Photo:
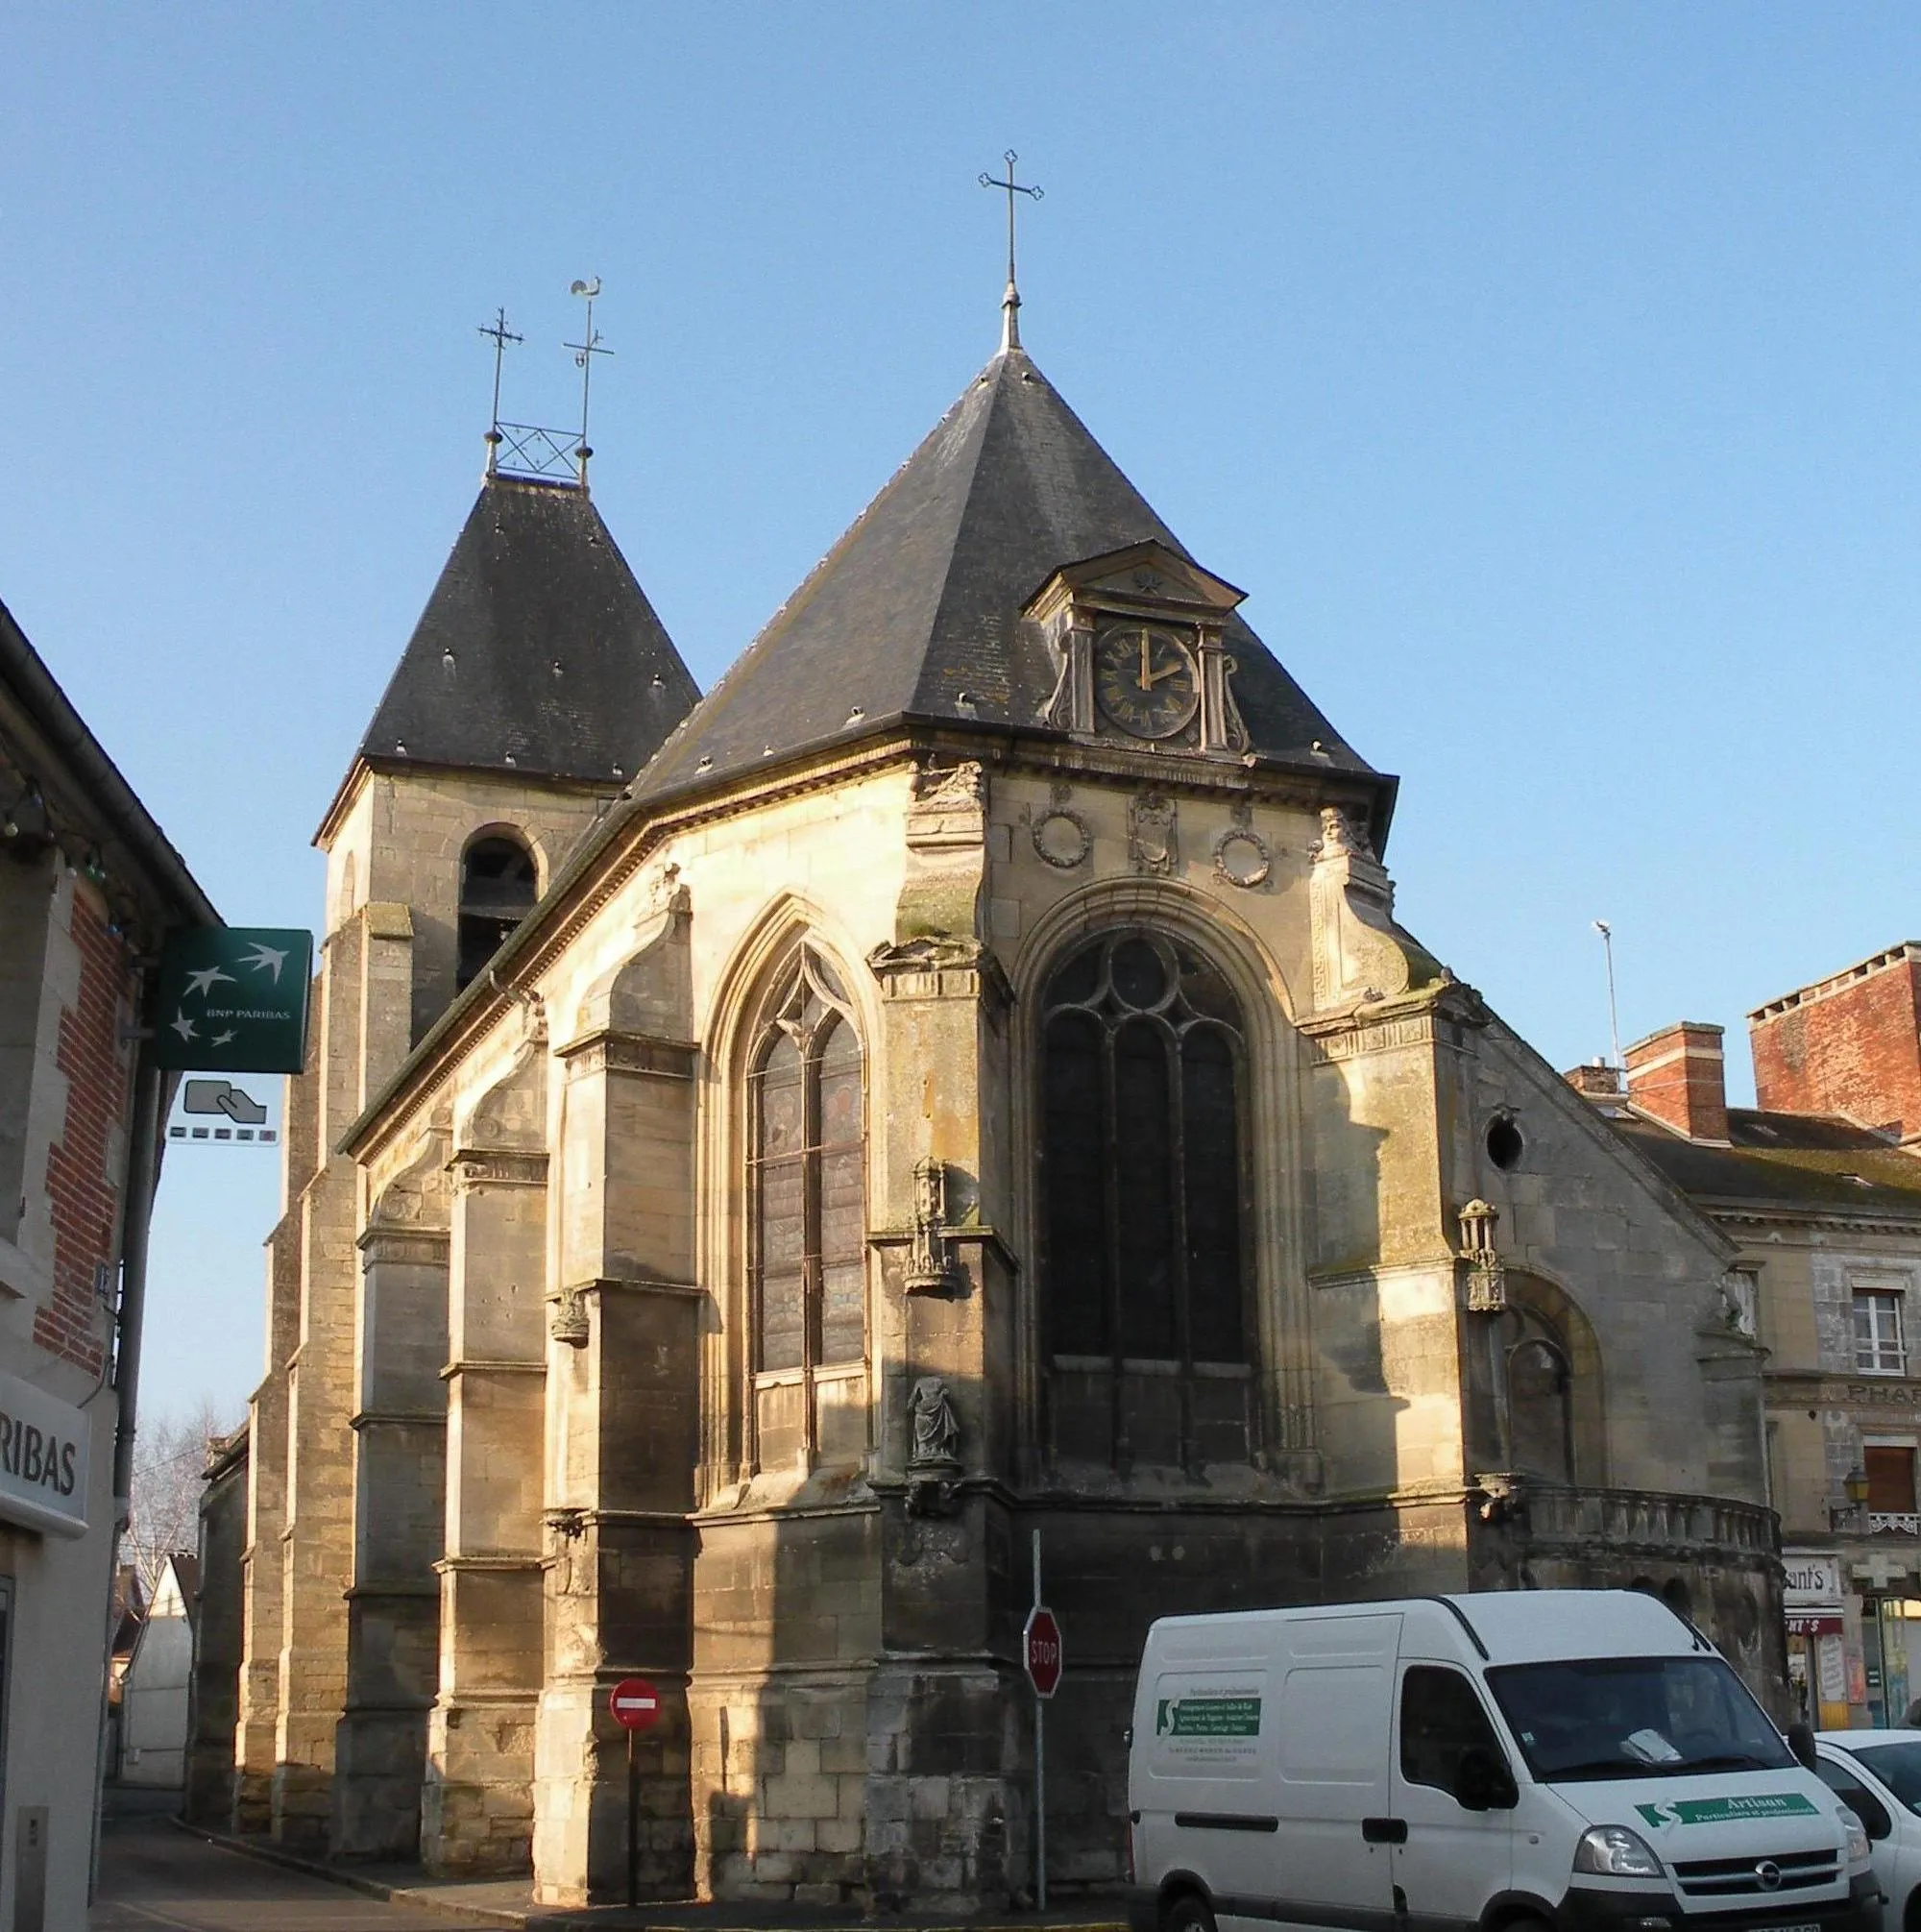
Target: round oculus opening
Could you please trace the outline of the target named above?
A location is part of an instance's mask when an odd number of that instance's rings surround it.
[[[1485,1145],[1488,1156],[1495,1167],[1504,1172],[1514,1169],[1521,1159],[1524,1144],[1519,1129],[1512,1117],[1502,1114],[1495,1118],[1488,1126],[1485,1137]]]

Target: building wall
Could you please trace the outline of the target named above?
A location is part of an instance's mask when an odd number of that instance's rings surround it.
[[[1300,795],[1182,790],[1170,815],[1136,784],[1018,770],[958,775],[951,763],[844,770],[614,853],[579,930],[365,1156],[365,1199],[383,1198],[450,1117],[457,1197],[447,1276],[450,1334],[492,1333],[486,1376],[453,1379],[439,1696],[427,1760],[426,1854],[441,1870],[485,1870],[531,1856],[544,1900],[605,1896],[618,1882],[621,1759],[603,1693],[629,1670],[654,1677],[669,1710],[644,1759],[649,1882],[749,1898],[1007,1899],[1027,1867],[1029,1738],[1014,1661],[1035,1528],[1069,1626],[1074,1679],[1059,1704],[1057,1852],[1062,1876],[1113,1878],[1122,1846],[1119,1735],[1144,1626],[1159,1610],[1506,1583],[1704,1579],[1702,1611],[1760,1680],[1781,1675],[1755,1349],[1728,1327],[1720,1284],[1732,1249],[1391,921],[1387,877],[1349,822]],[[1049,1434],[1051,1370],[1037,1354],[1034,1014],[1047,972],[1080,938],[1131,920],[1184,936],[1228,974],[1244,1012],[1252,1292],[1262,1337],[1247,1395],[1255,1452],[1202,1467],[1064,1468]],[[751,1451],[763,1401],[745,1382],[741,1169],[747,1054],[770,973],[803,936],[833,965],[862,1037],[867,1088],[868,1357],[827,1390],[814,1456],[775,1468]],[[1499,1208],[1506,1264],[1568,1333],[1591,1409],[1593,1524],[1505,1470],[1495,1393],[1477,1379],[1495,1318],[1463,1314],[1460,1211],[1475,1193]],[[533,1211],[545,1217],[541,1360],[527,1357],[528,1274],[462,1235],[463,1216]],[[961,1445],[950,1485],[914,1477],[912,1391],[932,1377],[948,1390]],[[911,1287],[919,1163],[943,1173],[945,1286]],[[643,1491],[605,1454],[614,1441],[655,1440],[664,1482],[685,1428],[698,1448],[690,1496]],[[534,1526],[545,1577],[544,1655],[526,1652],[520,1587]],[[1489,1172],[1485,1131],[1496,1113],[1520,1123],[1524,1155],[1510,1174]],[[531,1764],[535,1815],[511,1843]],[[510,1471],[546,1469],[534,1505]]]
[[[223,1832],[231,1828],[235,1775],[234,1742],[239,1711],[239,1678],[244,1653],[244,1587],[248,1488],[248,1438],[243,1431],[215,1450],[199,1507],[199,1600],[193,1631],[192,1687],[182,1814],[190,1821]]]
[[[1903,1138],[1921,1133],[1921,948],[1909,943],[1758,1010],[1748,1016],[1759,1108],[1793,1113],[1843,1114],[1864,1126],[1888,1129]]]
[[[21,1811],[46,1807],[48,1925],[84,1923],[91,1846],[112,1549],[111,1474],[114,1412],[111,1393],[99,1387],[107,1333],[94,1276],[117,1255],[132,1054],[119,1032],[130,1021],[131,962],[94,889],[51,856],[31,869],[0,858],[9,891],[44,894],[43,950],[0,980],[0,1038],[13,1042],[0,1076],[0,1112],[14,1123],[24,1203],[10,1235],[0,1227],[0,1369],[78,1408],[90,1439],[85,1536],[74,1537],[0,1523],[0,1577],[12,1587],[4,1687],[5,1748],[0,1786],[0,1923],[12,1923]]]
[[[195,1636],[177,1575],[171,1565],[164,1571],[123,1681],[121,1778],[125,1784],[180,1791],[185,1782]]]

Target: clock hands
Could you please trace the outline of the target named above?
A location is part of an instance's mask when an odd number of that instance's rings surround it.
[[[1138,680],[1139,690],[1150,693],[1155,684],[1178,673],[1185,668],[1178,653],[1173,662],[1156,672],[1151,668],[1152,635],[1144,628],[1140,633],[1140,668]]]

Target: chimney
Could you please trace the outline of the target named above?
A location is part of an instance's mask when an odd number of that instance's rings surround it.
[[[1598,1059],[1593,1063],[1577,1066],[1566,1072],[1564,1077],[1574,1089],[1590,1098],[1619,1097],[1622,1091],[1620,1071]]]
[[[1748,1015],[1759,1107],[1764,1110],[1802,1113],[1840,1114],[1907,1141],[1921,1136],[1921,943],[1908,942],[1770,1002]]]
[[[1682,1020],[1627,1047],[1625,1055],[1628,1098],[1638,1108],[1678,1129],[1690,1139],[1727,1143],[1729,1135],[1724,1074],[1723,1029],[1718,1025]]]

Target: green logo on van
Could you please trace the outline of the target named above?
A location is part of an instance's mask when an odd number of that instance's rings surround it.
[[[1650,1825],[1658,1827],[1817,1814],[1817,1807],[1806,1797],[1797,1793],[1774,1793],[1741,1797],[1696,1799],[1677,1799],[1665,1803],[1640,1803],[1635,1808]]]
[[[1155,1735],[1182,1737],[1257,1737],[1260,1729],[1261,1700],[1257,1697],[1192,1698],[1157,1700]]]

